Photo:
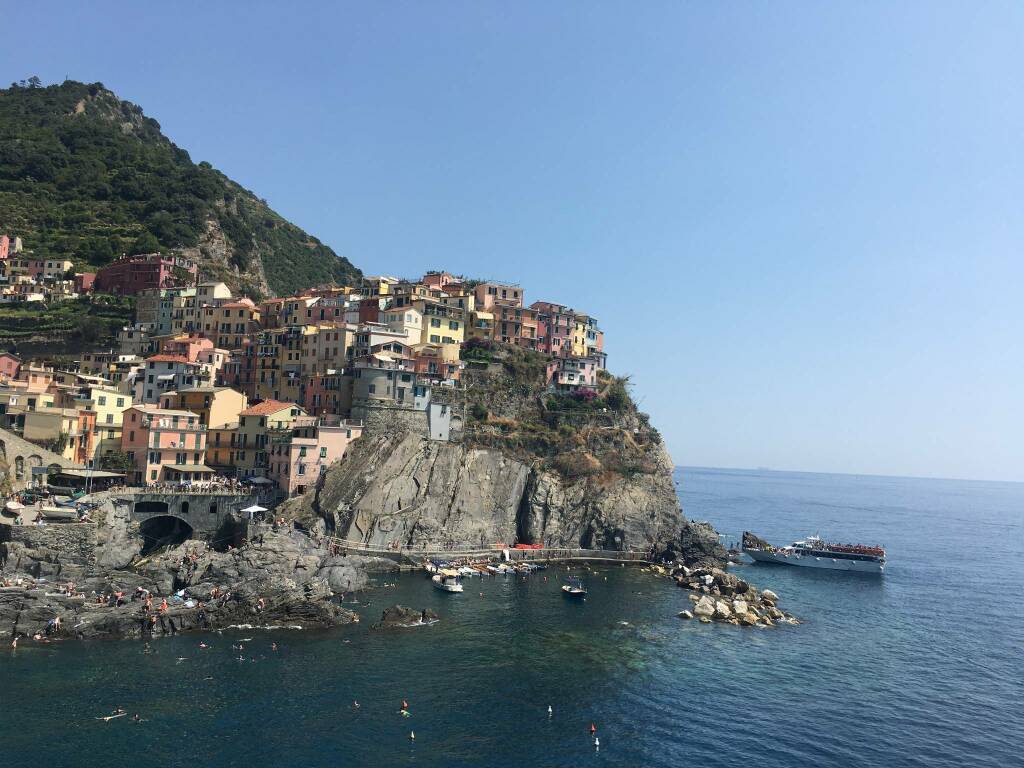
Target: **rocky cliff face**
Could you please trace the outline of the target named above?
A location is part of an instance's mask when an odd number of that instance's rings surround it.
[[[542,543],[547,547],[628,550],[677,555],[687,562],[712,562],[725,558],[714,530],[685,520],[673,487],[671,462],[664,449],[657,450],[658,466],[655,472],[628,476],[610,473],[570,480],[553,470],[532,466],[497,449],[470,448],[458,443],[437,443],[413,434],[367,436],[356,442],[346,459],[332,467],[315,495],[308,495],[299,503],[330,532],[342,538],[365,541],[377,546],[460,548],[489,547],[495,543]]]

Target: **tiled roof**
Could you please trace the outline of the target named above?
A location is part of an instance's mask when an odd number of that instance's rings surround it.
[[[158,354],[150,357],[146,358],[146,362],[172,362],[189,363],[188,359],[182,355]]]
[[[263,416],[272,414],[284,409],[294,407],[301,407],[295,403],[285,402],[269,399],[240,412],[240,416]]]

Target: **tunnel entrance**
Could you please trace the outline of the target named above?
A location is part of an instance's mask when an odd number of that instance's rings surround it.
[[[165,547],[176,546],[192,538],[194,533],[192,526],[177,517],[167,515],[152,517],[142,522],[140,526],[140,535],[145,539],[141,554],[144,556]]]

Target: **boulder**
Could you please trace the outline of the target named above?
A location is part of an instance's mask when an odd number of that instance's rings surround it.
[[[437,622],[439,618],[435,612],[429,609],[416,609],[399,605],[394,605],[384,610],[380,621],[370,627],[374,629],[386,629],[405,628],[429,625]]]
[[[740,615],[746,614],[748,611],[748,606],[746,602],[738,599],[733,601],[732,605],[732,609],[735,614]]]
[[[709,618],[705,616],[701,616],[698,620],[702,623],[708,624],[712,623],[710,618]]]
[[[736,583],[734,588],[736,594],[744,594],[748,592],[750,588],[749,584],[745,581],[739,578]]]
[[[715,614],[715,603],[707,596],[702,596],[693,608],[693,613],[697,616],[704,618],[709,618]]]
[[[688,597],[689,600],[696,603],[696,602],[700,601],[701,597],[695,594],[689,594]]]
[[[714,618],[721,620],[726,620],[732,617],[732,612],[728,604],[720,600],[714,602]]]
[[[691,611],[685,610],[678,613],[677,616],[682,619],[693,619],[694,615]]]
[[[761,593],[762,600],[767,600],[777,604],[778,598],[777,594],[770,590],[763,590]]]

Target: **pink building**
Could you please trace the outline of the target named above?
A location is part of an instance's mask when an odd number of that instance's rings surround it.
[[[157,253],[123,257],[102,268],[96,273],[95,286],[97,291],[123,295],[135,295],[144,290],[193,285],[197,282],[198,269],[195,263],[182,257],[174,256],[166,256]]]
[[[206,428],[199,415],[190,411],[166,409],[151,405],[136,405],[124,410],[121,447],[135,463],[135,469],[128,479],[136,484],[147,484],[164,481],[190,481],[208,478],[213,471],[205,465],[206,441]]]
[[[10,352],[0,353],[0,380],[12,380],[17,378],[21,363],[21,359],[16,355]]]
[[[413,347],[414,372],[426,378],[442,380],[458,380],[461,376],[461,362],[457,354],[453,357],[446,358],[445,349],[442,345],[430,344],[421,344]]]
[[[537,311],[537,322],[538,350],[550,355],[566,357],[572,355],[572,338],[576,312],[569,307],[551,302],[538,301],[531,304],[530,308]]]
[[[452,287],[461,286],[461,280],[457,277],[445,271],[428,271],[420,282],[429,288],[445,291]]]
[[[270,477],[289,497],[302,494],[311,486],[315,486],[319,478],[331,464],[341,459],[350,443],[362,434],[362,424],[355,422],[342,422],[338,419],[305,417],[298,417],[294,422],[289,434],[272,438],[268,457]]]
[[[75,273],[73,280],[74,289],[76,293],[83,294],[92,292],[96,278],[96,273],[89,272],[83,273]]]
[[[476,309],[489,310],[496,306],[523,307],[524,297],[522,288],[515,284],[489,282],[477,285],[474,290]]]
[[[6,259],[9,257],[10,247],[10,238],[6,235],[2,235],[0,238],[0,260]]]
[[[162,352],[167,355],[179,355],[185,357],[188,362],[197,362],[200,352],[214,349],[214,342],[210,339],[201,336],[181,335],[164,341]]]
[[[577,358],[569,357],[565,358],[557,357],[548,363],[546,372],[548,384],[557,391],[564,392],[573,392],[585,389],[596,391],[598,387],[597,374],[601,367],[600,361],[595,357]]]

